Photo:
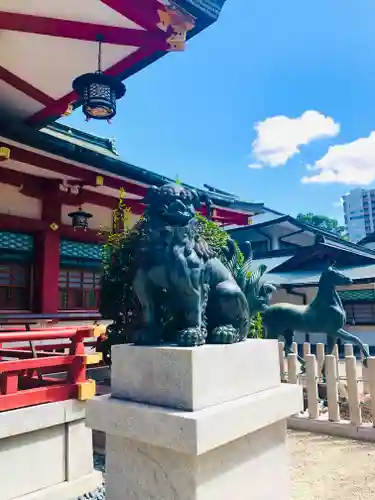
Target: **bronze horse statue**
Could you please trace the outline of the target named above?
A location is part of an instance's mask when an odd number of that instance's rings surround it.
[[[288,303],[278,303],[267,307],[263,313],[263,323],[266,329],[266,338],[277,339],[284,336],[285,342],[284,350],[286,355],[292,352],[292,346],[295,331],[310,333],[320,332],[327,334],[327,351],[331,354],[338,339],[358,346],[364,357],[364,365],[369,355],[369,351],[359,338],[343,329],[346,323],[346,314],[340,298],[336,290],[336,286],[353,283],[351,279],[331,265],[321,273],[316,298],[308,305],[295,305]],[[305,362],[299,355],[298,358],[304,371]]]

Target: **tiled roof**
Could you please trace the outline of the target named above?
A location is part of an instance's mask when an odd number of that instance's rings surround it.
[[[375,289],[371,288],[371,289],[349,290],[339,291],[338,293],[342,301],[346,302],[351,301],[351,302],[358,301],[375,302]]]
[[[117,159],[119,155],[116,150],[114,139],[105,138],[90,134],[75,128],[67,126],[58,122],[56,122],[41,129],[40,132],[68,142],[77,146],[85,148],[97,153],[102,154]]]
[[[259,223],[229,230],[230,233],[235,240],[236,232],[246,233],[246,231],[252,232],[263,228],[280,224],[287,222],[294,225],[296,229],[300,229],[314,234],[316,239],[316,243],[323,243],[334,248],[349,251],[358,255],[369,256],[375,257],[375,251],[371,249],[362,246],[343,239],[332,232],[324,230],[301,221],[288,215],[284,215],[276,218],[267,220]]]
[[[0,249],[3,250],[20,251],[29,253],[33,251],[34,247],[34,239],[33,235],[29,234],[19,233],[8,231],[0,231]]]
[[[60,240],[60,253],[61,257],[68,257],[74,258],[94,260],[101,261],[101,245],[97,244],[87,243],[78,242],[69,240]]]
[[[289,260],[295,256],[293,255],[289,255],[285,256],[280,256],[267,258],[267,257],[264,258],[254,259],[251,267],[253,271],[257,269],[259,266],[263,265],[267,266],[267,272],[271,272],[274,268],[275,269],[285,262]]]
[[[62,128],[60,123],[38,131],[17,123],[4,123],[0,122],[0,135],[19,143],[71,160],[94,167],[103,172],[114,174],[121,177],[126,178],[148,185],[154,185],[159,187],[174,180],[152,171],[133,165],[122,160],[117,156],[113,147],[111,149],[105,141],[111,141],[93,136],[69,127]],[[263,203],[250,202],[218,193],[212,193],[205,189],[198,188],[182,183],[186,188],[195,189],[202,198],[209,197],[215,205],[250,213],[258,213],[263,211]]]
[[[297,270],[291,272],[277,273],[267,272],[263,277],[263,281],[268,281],[281,286],[289,285],[298,286],[314,286],[318,284],[322,272],[318,270],[303,270],[299,271]],[[368,281],[375,281],[375,264],[359,266],[352,267],[340,268],[340,271],[344,273],[354,281],[359,281],[363,280]]]
[[[364,245],[368,243],[372,243],[375,242],[375,232],[374,232],[367,235],[356,244],[360,245]]]

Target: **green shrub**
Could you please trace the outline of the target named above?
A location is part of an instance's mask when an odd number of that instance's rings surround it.
[[[252,338],[256,338],[260,339],[264,338],[264,330],[262,318],[260,311],[255,316],[251,318],[250,323],[249,337]]]

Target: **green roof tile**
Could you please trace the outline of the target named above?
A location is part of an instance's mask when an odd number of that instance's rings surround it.
[[[84,243],[67,240],[61,240],[60,245],[60,256],[63,258],[85,259],[90,260],[101,261],[101,245],[98,244]]]
[[[375,302],[375,290],[373,289],[360,289],[358,290],[343,290],[338,292],[338,293],[340,297],[343,302],[346,302],[351,301],[349,302],[360,301]]]
[[[8,231],[0,231],[0,249],[3,250],[19,251],[28,253],[32,253],[34,248],[34,240],[33,235],[29,234],[19,233]]]

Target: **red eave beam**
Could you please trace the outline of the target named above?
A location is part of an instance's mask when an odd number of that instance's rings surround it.
[[[212,219],[225,224],[234,224],[247,226],[249,224],[249,220],[252,214],[246,213],[237,212],[230,210],[225,210],[224,208],[220,208],[216,207],[215,209],[216,215]]]
[[[44,221],[23,217],[7,214],[0,214],[0,231],[18,231],[23,233],[44,231],[47,227],[47,225]]]
[[[212,220],[219,223],[228,225],[232,225],[232,224],[245,226],[249,225],[249,220],[253,214],[249,213],[238,212],[234,210],[214,206],[213,208],[214,212],[213,216],[211,216]],[[199,211],[203,216],[207,216],[207,208],[204,204],[199,210]]]
[[[84,169],[68,163],[41,155],[37,153],[19,148],[20,147],[0,143],[0,147],[3,145],[11,149],[11,156],[12,160],[53,171],[62,175],[72,177],[77,179],[77,183],[81,183],[94,186],[96,185],[96,179],[98,175],[103,176],[103,173],[97,173],[93,171]],[[147,188],[143,186],[133,183],[124,179],[119,179],[104,175],[104,182],[105,186],[115,189],[123,188],[126,192],[140,196],[144,196],[146,192]]]
[[[165,10],[165,8],[158,0],[142,0],[142,5],[140,6],[138,1],[130,0],[101,0],[101,2],[128,19],[147,30],[154,30],[158,28],[156,26],[159,21],[158,10]]]
[[[0,66],[0,81],[3,81],[7,84],[45,106],[54,105],[54,99],[46,94],[7,70],[4,67]],[[0,24],[1,22],[1,12],[0,14]]]
[[[65,38],[95,42],[100,34],[106,44],[112,44],[139,47],[151,46],[155,50],[168,50],[168,44],[164,33],[150,32],[146,30],[124,28],[97,24],[44,17],[0,11],[0,30],[6,30]]]
[[[47,191],[51,192],[54,184],[58,184],[59,181],[41,178],[33,175],[20,172],[0,166],[0,176],[3,183],[15,186],[20,188],[20,192],[26,196],[41,199]],[[98,187],[98,191],[96,192],[90,190],[84,189],[79,198],[75,194],[58,191],[56,196],[61,204],[74,206],[80,203],[88,203],[99,206],[114,209],[118,204],[119,199],[113,196],[105,195],[100,192],[100,187]],[[144,212],[145,205],[139,200],[125,197],[125,203],[135,215],[142,215]]]
[[[48,230],[53,231],[48,228],[48,223],[44,222],[44,221],[6,214],[0,214],[0,231],[18,231],[24,233],[36,233]],[[71,226],[61,225],[58,230],[61,237],[77,241],[88,243],[98,243],[101,238],[98,234],[97,230],[88,229],[87,231],[75,231]]]

